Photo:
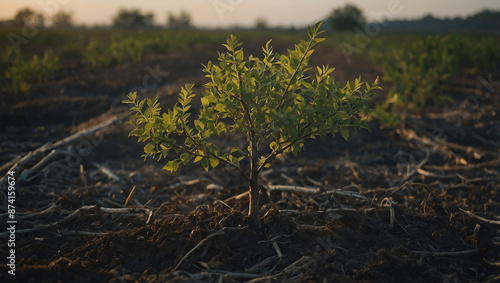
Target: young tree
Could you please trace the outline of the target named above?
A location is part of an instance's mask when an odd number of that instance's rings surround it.
[[[32,10],[30,8],[26,7],[27,8],[20,9],[15,15],[13,20],[15,25],[20,27],[25,25],[32,26],[36,26],[43,27],[45,23],[45,19],[43,15]]]
[[[357,7],[347,3],[344,7],[333,10],[328,17],[328,21],[333,29],[341,31],[352,31],[355,27],[359,27],[365,23],[365,18],[362,11]]]
[[[118,13],[113,19],[113,26],[121,28],[142,28],[149,27],[153,25],[154,15],[150,13],[143,14],[140,10],[136,9],[121,9]]]
[[[177,16],[171,13],[168,13],[167,27],[171,29],[187,29],[192,27],[191,24],[191,18],[190,14],[185,11],[181,11],[179,15]]]
[[[64,11],[61,10],[52,16],[52,26],[56,28],[65,28],[73,26],[73,17],[72,13]]]
[[[378,78],[373,84],[361,83],[359,78],[342,87],[330,75],[334,69],[325,66],[316,68],[315,74],[309,72],[308,62],[315,45],[325,39],[319,37],[320,22],[314,28],[308,27],[309,41],[303,40],[285,55],[274,53],[269,40],[263,49],[263,60],[251,55],[246,60],[237,38],[231,35],[224,45],[228,52],[219,54],[219,65],[208,63],[203,70],[210,81],[206,84],[197,118],[192,119],[191,102],[195,96],[192,92],[193,84],[188,84],[181,90],[177,104],[166,112],[162,113],[157,99],[137,100],[137,93],[130,93],[125,103],[134,105],[130,108],[131,116],[129,123],[135,127],[130,135],[139,137],[139,142],[146,142],[143,157],[170,158],[164,169],[175,172],[181,164],[192,162],[200,162],[205,170],[222,164],[236,168],[247,180],[250,193],[249,218],[256,226],[260,228],[259,207],[259,173],[265,168],[270,166],[273,159],[278,155],[292,152],[295,156],[303,147],[306,139],[314,138],[318,135],[335,134],[339,132],[346,140],[349,135],[349,128],[369,128],[359,116],[370,111],[366,103],[374,89],[378,89]],[[213,142],[213,138],[224,133],[241,133],[245,136],[247,148],[234,147],[230,150],[224,151]],[[240,162],[245,158],[250,168],[243,167]]]
[[[255,29],[258,30],[266,30],[270,27],[268,27],[268,21],[264,18],[260,17],[256,19],[255,24]]]

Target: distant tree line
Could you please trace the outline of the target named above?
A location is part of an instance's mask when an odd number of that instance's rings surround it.
[[[21,9],[15,14],[13,19],[3,22],[2,21],[2,25],[8,25],[17,27],[28,26],[44,27],[47,26],[47,20],[45,16],[41,13],[35,11],[30,8],[26,7]],[[73,26],[73,22],[72,13],[62,10],[61,10],[54,14],[50,18],[51,26],[56,28],[69,27]]]
[[[121,9],[113,19],[112,26],[120,28],[149,28],[154,27],[154,14],[150,13],[144,13],[138,9]],[[191,16],[185,11],[181,11],[178,16],[172,13],[167,13],[167,22],[166,27],[172,29],[186,29],[193,28],[191,21]]]
[[[484,10],[473,15],[464,18],[458,17],[446,19],[437,18],[431,15],[427,15],[422,18],[414,20],[398,20],[386,21],[384,24],[384,32],[417,32],[421,33],[442,32],[483,32],[500,33],[500,11]]]
[[[431,15],[427,15],[419,19],[411,20],[386,20],[381,24],[383,32],[417,32],[421,33],[444,32],[489,32],[500,33],[500,11],[484,10],[473,15],[464,18],[460,17],[445,19],[437,18]],[[362,11],[355,6],[348,4],[343,7],[338,8],[334,10],[328,15],[326,20],[328,21],[332,30],[341,31],[354,31],[356,27],[361,28],[367,23]]]
[[[418,32],[422,33],[439,32],[489,32],[500,33],[500,11],[484,10],[480,12],[464,18],[459,17],[443,19],[428,15],[416,20],[387,20],[381,23],[383,32]],[[41,13],[35,11],[29,8],[24,8],[19,10],[11,20],[0,22],[0,25],[14,26],[21,27],[27,25],[42,27],[49,26],[46,22],[50,21],[50,26],[56,28],[65,28],[74,26],[73,13],[62,10],[54,14],[48,19]],[[355,31],[356,27],[363,29],[367,22],[362,10],[355,6],[347,3],[345,6],[334,9],[326,17],[326,22],[330,23],[327,28],[337,31]],[[120,9],[112,19],[112,26],[117,28],[134,29],[161,27],[154,22],[154,14],[149,12],[143,12],[139,9]],[[187,11],[181,11],[178,15],[168,12],[166,23],[162,26],[172,29],[190,29],[194,28],[191,16]],[[258,30],[264,30],[269,29],[267,20],[263,18],[257,18],[254,28]]]
[[[74,26],[74,22],[72,13],[62,10],[52,15],[49,20],[51,24],[47,26],[47,20],[44,14],[35,11],[30,8],[22,8],[15,14],[13,19],[6,21],[0,22],[0,25],[20,27],[28,25],[29,26],[63,28],[72,27]],[[112,26],[119,28],[129,28],[133,29],[142,28],[149,28],[156,27],[154,20],[154,13],[143,12],[139,9],[120,9],[112,19]],[[178,15],[171,13],[167,13],[167,18],[166,27],[172,29],[186,29],[193,28],[191,21],[191,17],[189,13],[185,11],[181,11]]]
[[[113,26],[120,28],[145,28],[152,27],[154,22],[154,14],[150,13],[143,13],[138,9],[121,9],[118,13],[113,19]]]

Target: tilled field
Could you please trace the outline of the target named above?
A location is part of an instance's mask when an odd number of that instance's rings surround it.
[[[320,139],[306,144],[305,149],[297,158],[285,156],[275,161],[270,170],[264,172],[261,199],[262,231],[251,230],[246,217],[248,203],[244,179],[222,166],[207,173],[195,164],[184,167],[174,175],[161,169],[162,163],[141,159],[142,145],[127,136],[130,129],[119,95],[144,86],[144,77],[158,84],[147,93],[159,97],[165,109],[175,103],[180,86],[187,82],[195,83],[197,94],[205,81],[199,64],[214,59],[215,51],[193,50],[165,55],[150,56],[140,62],[94,71],[69,66],[65,75],[33,88],[32,99],[14,105],[2,115],[0,139],[1,176],[13,169],[16,185],[15,279],[19,282],[185,282],[201,281],[206,282],[340,281],[345,282],[493,282],[500,279],[500,151],[500,92],[491,79],[489,88],[478,78],[463,78],[448,92],[455,101],[444,106],[427,108],[423,113],[410,116],[403,128],[381,129],[377,120],[370,121],[371,131],[352,132],[347,142],[340,137]],[[364,58],[357,58],[348,65],[341,53],[319,48],[313,64],[329,64],[336,67],[334,74],[341,81],[361,76],[368,82],[381,72]],[[3,260],[11,253],[7,245],[10,234],[6,229],[0,233]],[[2,219],[7,220],[7,190],[4,186]],[[236,136],[224,136],[220,142],[238,142]],[[2,265],[1,278],[10,280],[6,266]]]

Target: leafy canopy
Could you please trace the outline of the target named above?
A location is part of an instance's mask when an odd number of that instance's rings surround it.
[[[347,4],[344,6],[336,9],[332,11],[328,17],[328,20],[331,26],[334,30],[343,31],[353,31],[357,27],[361,27],[366,21],[362,11],[357,7],[351,4]]]
[[[210,62],[203,66],[205,75],[210,81],[204,85],[205,89],[201,98],[201,107],[198,113],[191,108],[193,99],[197,96],[193,93],[193,84],[186,84],[181,90],[177,103],[166,112],[162,112],[157,99],[138,100],[136,93],[130,93],[125,103],[132,104],[130,123],[134,128],[130,135],[139,137],[139,142],[147,142],[143,157],[170,158],[164,169],[175,172],[181,164],[200,161],[205,171],[222,163],[236,168],[249,177],[240,167],[240,161],[246,157],[251,159],[258,158],[258,167],[253,169],[258,174],[276,155],[291,152],[296,155],[303,148],[305,140],[320,135],[341,133],[344,138],[348,139],[350,127],[369,129],[368,126],[359,115],[370,111],[366,103],[372,94],[372,90],[378,89],[378,79],[372,84],[362,83],[360,78],[341,87],[330,74],[335,70],[328,66],[316,67],[314,71],[307,67],[314,46],[325,39],[318,37],[321,22],[314,27],[308,29],[309,41],[302,41],[286,54],[274,53],[269,40],[263,48],[263,59],[251,55],[246,59],[238,39],[231,35],[223,45],[228,51],[224,53],[219,53],[218,64]],[[214,137],[227,133],[244,133],[249,146],[245,149],[236,147],[224,151],[213,142]]]

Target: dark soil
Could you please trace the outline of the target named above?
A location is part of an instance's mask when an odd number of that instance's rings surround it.
[[[42,159],[33,160],[14,173],[17,180],[15,205],[17,216],[15,245],[16,277],[7,274],[6,264],[2,264],[0,281],[37,282],[244,282],[277,282],[281,281],[328,282],[493,282],[500,279],[500,197],[499,152],[500,148],[499,89],[473,107],[463,103],[482,84],[475,78],[465,77],[458,80],[455,88],[449,90],[455,101],[444,106],[427,108],[423,113],[409,117],[405,126],[394,129],[382,129],[376,120],[370,121],[371,131],[352,132],[348,142],[339,137],[328,137],[309,142],[299,157],[283,156],[262,176],[268,186],[262,188],[261,205],[262,230],[253,229],[246,218],[248,197],[234,198],[247,190],[244,180],[223,166],[206,174],[197,164],[183,167],[175,175],[162,170],[163,162],[141,159],[143,145],[127,136],[132,128],[124,125],[126,118],[61,150],[61,154],[24,180],[20,176]],[[160,70],[156,88],[146,91],[149,97],[159,96],[164,109],[171,107],[177,99],[176,95],[184,83],[196,83],[195,92],[200,94],[204,81],[200,63],[216,59],[215,48],[150,56],[139,62],[102,69],[71,65],[49,82],[35,86],[26,100],[13,104],[0,115],[0,163],[2,176],[22,157],[47,143],[54,143],[79,131],[87,129],[122,113],[121,96],[143,84],[149,69]],[[349,65],[339,51],[321,48],[314,54],[313,64],[329,64],[336,67],[334,74],[340,82],[360,76],[367,81],[372,80],[382,72],[365,58],[354,58]],[[316,194],[269,191],[268,185],[288,185],[321,188]],[[1,251],[3,262],[9,253],[7,232],[0,231],[2,240]],[[2,184],[3,193],[2,219],[7,219],[7,187]],[[236,137],[222,137],[220,143],[238,142]],[[376,99],[381,100],[390,85],[383,85],[385,91],[378,93]],[[259,53],[258,46],[249,46],[250,53]]]

